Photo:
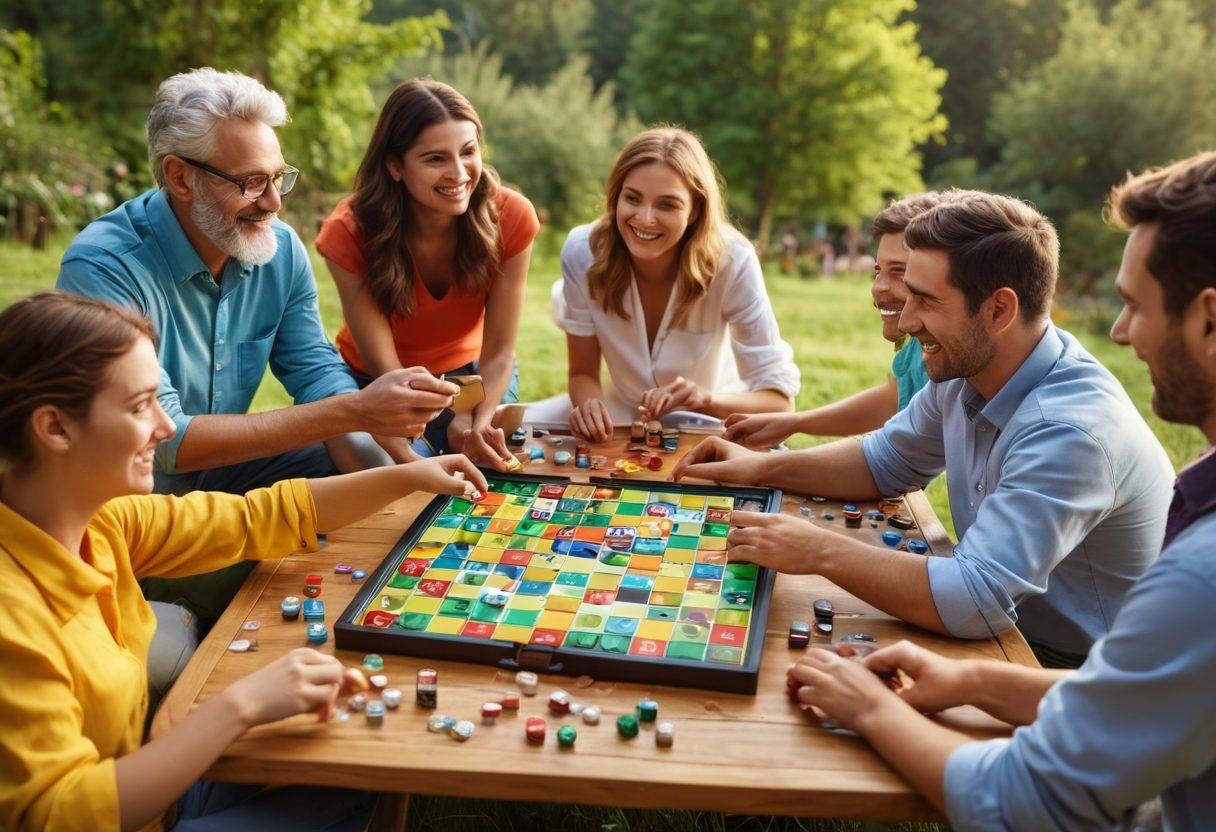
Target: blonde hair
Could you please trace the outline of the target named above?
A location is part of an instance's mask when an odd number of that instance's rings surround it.
[[[586,274],[591,297],[611,313],[625,318],[624,300],[632,275],[629,252],[616,224],[616,210],[625,179],[635,168],[654,163],[665,164],[679,175],[692,194],[694,218],[685,232],[678,259],[676,305],[672,317],[673,323],[680,324],[694,303],[707,293],[725,250],[722,227],[726,222],[720,177],[697,137],[686,130],[668,126],[661,126],[644,131],[631,140],[620,153],[608,177],[605,188],[605,213],[593,226],[589,240],[593,261]]]

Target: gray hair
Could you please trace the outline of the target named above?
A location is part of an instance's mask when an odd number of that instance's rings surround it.
[[[163,160],[167,154],[184,155],[203,161],[213,154],[214,123],[226,119],[258,120],[273,128],[281,127],[288,119],[286,105],[279,94],[268,89],[255,79],[235,72],[220,72],[208,66],[172,76],[161,84],[147,121],[148,155],[153,175],[159,187],[164,185]]]

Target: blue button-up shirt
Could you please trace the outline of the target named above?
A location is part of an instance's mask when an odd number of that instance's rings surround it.
[[[955,637],[984,638],[1017,625],[1029,641],[1066,653],[1083,654],[1108,630],[1129,588],[1155,558],[1161,544],[1173,473],[1165,453],[1115,378],[1065,332],[1050,326],[1036,347],[991,401],[986,401],[964,378],[930,384],[880,430],[862,439],[865,457],[880,491],[893,494],[923,487],[945,469],[952,516],[960,538],[952,557],[929,557],[928,572],[932,595],[942,622]]]
[[[949,818],[955,828],[970,830],[1108,829],[1122,824],[1139,803],[1161,794],[1167,830],[1216,830],[1216,511],[1216,454],[1211,454],[1181,474],[1169,518],[1177,534],[1129,594],[1108,635],[1097,642],[1082,668],[1046,692],[1033,725],[1017,729],[1012,739],[962,744],[951,754],[945,770],[944,787]]]
[[[157,335],[157,351],[162,370],[159,402],[178,428],[174,439],[161,443],[156,453],[158,471],[174,473],[177,452],[193,415],[247,412],[268,365],[298,405],[358,389],[352,375],[323,331],[319,315],[316,286],[306,250],[292,228],[276,219],[273,226],[279,244],[273,260],[262,266],[249,266],[230,258],[217,284],[184,233],[164,192],[152,189],[86,226],[65,252],[57,284],[59,289],[135,307],[151,320]]]

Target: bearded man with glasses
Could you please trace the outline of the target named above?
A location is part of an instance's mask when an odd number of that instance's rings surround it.
[[[156,492],[178,494],[202,490],[241,493],[293,477],[316,477],[414,458],[408,441],[450,404],[457,388],[420,368],[396,370],[361,390],[322,328],[308,252],[294,231],[275,217],[300,172],[285,163],[275,130],[289,118],[282,97],[248,76],[205,68],[173,76],[161,84],[147,122],[149,160],[157,186],[88,225],[65,251],[57,288],[136,308],[153,322],[162,374],[158,399],[177,429],[156,451]],[[181,607],[153,605],[161,622],[148,664],[153,697],[167,688],[196,643],[196,618],[206,628],[218,618],[253,565],[250,561],[210,575],[145,581],[148,600],[180,603]],[[294,400],[294,406],[253,414],[247,412],[268,366]]]

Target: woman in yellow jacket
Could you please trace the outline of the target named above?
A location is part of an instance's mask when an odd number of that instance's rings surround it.
[[[320,480],[291,480],[241,496],[199,492],[182,498],[151,496],[153,452],[175,429],[155,399],[160,373],[149,324],[132,313],[95,300],[44,292],[22,300],[0,313],[0,680],[0,829],[132,830],[163,826],[167,812],[178,815],[179,829],[227,828],[362,829],[371,810],[370,796],[352,791],[298,788],[268,791],[195,782],[229,745],[250,727],[306,712],[327,713],[337,695],[343,667],[331,656],[298,648],[212,697],[166,734],[141,746],[147,706],[146,658],[156,621],[136,582],[146,576],[174,577],[209,572],[244,559],[273,558],[316,549],[317,534],[341,527],[415,489],[446,494],[486,487],[483,476],[462,456],[450,456]]]

